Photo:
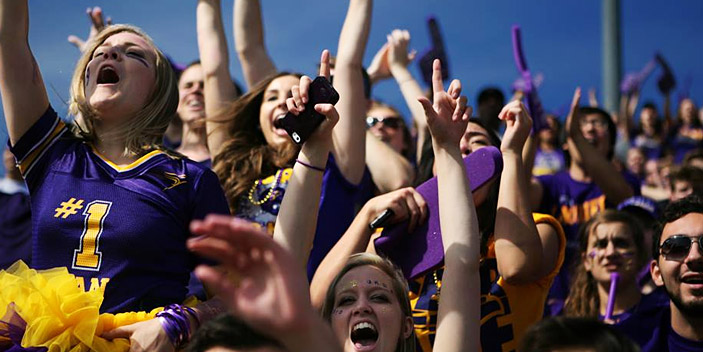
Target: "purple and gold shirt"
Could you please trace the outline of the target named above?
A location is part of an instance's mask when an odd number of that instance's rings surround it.
[[[88,290],[101,290],[105,293],[100,312],[117,312],[147,310],[164,305],[182,302],[186,295],[189,275],[198,260],[186,248],[186,239],[191,235],[188,227],[191,220],[203,218],[210,213],[228,214],[228,207],[224,194],[214,173],[193,161],[171,157],[159,150],[150,151],[128,166],[120,167],[105,159],[87,143],[74,137],[52,109],[48,108],[44,115],[30,128],[12,148],[31,194],[33,238],[32,251],[32,266],[37,269],[64,267],[77,276],[78,284]]]

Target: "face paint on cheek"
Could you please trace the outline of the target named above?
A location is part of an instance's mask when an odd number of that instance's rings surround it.
[[[334,312],[334,314],[338,315],[342,315],[343,314],[343,310],[341,309],[336,309]]]

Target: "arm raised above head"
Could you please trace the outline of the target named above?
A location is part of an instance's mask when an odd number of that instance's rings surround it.
[[[362,69],[362,61],[368,38],[373,4],[372,0],[350,0],[346,17],[340,34],[335,67],[334,86],[341,98],[336,105],[340,115],[340,120],[338,126],[334,131],[334,141],[333,152],[339,168],[346,179],[353,184],[358,184],[363,176],[365,165],[365,145],[364,141],[366,129],[365,118],[367,107],[367,100],[364,94],[364,87]]]
[[[266,49],[264,41],[264,34],[262,21],[261,8],[259,0],[234,0],[233,19],[235,46],[242,68],[243,74],[247,84],[250,89],[265,78],[277,72],[277,70]]]
[[[225,123],[221,122],[214,118],[227,104],[236,98],[236,90],[230,76],[228,50],[222,20],[220,0],[199,0],[196,12],[197,26],[197,34],[200,60],[204,76],[204,94],[206,115],[208,118],[206,123],[208,147],[212,156],[216,156],[220,152],[222,145],[229,137]]]
[[[49,103],[44,83],[38,66],[33,56],[28,43],[28,32],[29,24],[27,0],[1,0],[0,5],[0,91],[7,128],[11,143],[14,145],[41,116],[46,110]]]

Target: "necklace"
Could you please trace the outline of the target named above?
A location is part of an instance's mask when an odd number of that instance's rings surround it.
[[[432,295],[432,299],[439,300],[441,291],[441,281],[439,281],[437,273],[437,270],[434,270],[433,273],[434,284],[435,284],[437,290],[436,293]]]
[[[263,198],[259,200],[254,200],[254,194],[256,190],[261,182],[258,178],[254,183],[254,184],[249,191],[248,195],[248,199],[251,204],[258,206],[262,205],[269,201],[274,193],[280,182],[281,177],[282,173],[282,170],[278,170],[275,175],[275,180],[271,187]]]

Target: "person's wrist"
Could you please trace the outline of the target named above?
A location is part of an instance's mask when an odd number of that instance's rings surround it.
[[[317,141],[312,140],[308,140],[302,147],[300,152],[298,156],[298,160],[313,166],[324,168],[326,165],[330,149],[326,142],[320,143],[316,143]]]
[[[400,64],[402,63],[393,62],[389,64],[389,69],[391,73],[396,79],[397,80],[406,80],[412,77],[406,65]]]

